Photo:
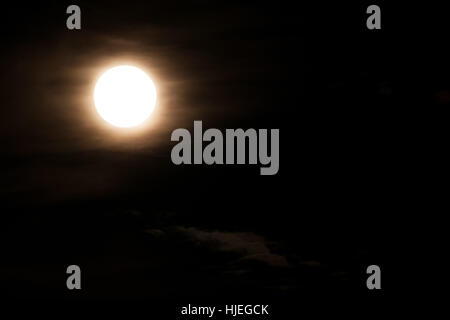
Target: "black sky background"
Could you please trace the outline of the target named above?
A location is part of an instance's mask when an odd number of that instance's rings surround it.
[[[65,28],[67,3],[56,2],[9,5],[2,11],[1,92],[0,126],[2,177],[0,184],[2,258],[0,284],[8,298],[152,298],[182,301],[258,297],[271,301],[315,295],[339,296],[344,293],[367,299],[373,298],[365,287],[367,265],[379,264],[386,273],[383,289],[389,290],[392,269],[387,249],[400,221],[408,214],[401,205],[408,199],[403,186],[414,179],[407,173],[412,169],[405,151],[420,133],[409,130],[422,105],[448,105],[448,81],[441,81],[449,69],[439,63],[443,51],[423,56],[423,63],[418,64],[420,41],[432,48],[440,45],[442,28],[438,21],[423,27],[406,24],[407,8],[382,3],[382,30],[367,31],[365,8],[372,3],[312,5],[305,3],[246,3],[234,1],[138,2],[78,2],[82,12],[82,30],[70,31]],[[194,120],[202,120],[205,128],[280,128],[280,170],[276,176],[259,176],[259,166],[174,166],[170,160],[170,133],[178,127],[192,129]],[[139,134],[123,134],[100,124],[92,110],[91,91],[98,70],[119,61],[131,61],[149,70],[158,88],[158,125]],[[79,263],[83,272],[83,290],[70,293],[65,287],[65,267]],[[420,82],[412,79],[419,74]]]

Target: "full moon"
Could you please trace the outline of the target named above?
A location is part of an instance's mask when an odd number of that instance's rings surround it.
[[[104,120],[117,127],[124,128],[128,128],[138,126],[148,119],[155,107],[157,96],[155,87],[150,77],[143,71],[137,67],[124,65],[111,68],[101,75],[96,84],[94,91],[94,102],[97,111]]]

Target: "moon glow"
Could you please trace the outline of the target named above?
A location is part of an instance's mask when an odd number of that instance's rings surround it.
[[[138,126],[148,119],[155,107],[157,96],[155,87],[152,80],[144,71],[136,67],[123,65],[112,68],[101,75],[96,84],[94,91],[94,101],[96,109],[100,116],[107,122],[119,128],[128,128]]]

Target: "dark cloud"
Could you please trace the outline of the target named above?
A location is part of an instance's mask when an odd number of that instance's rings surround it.
[[[197,244],[201,246],[207,246],[219,251],[237,253],[240,261],[251,260],[260,261],[274,267],[288,267],[290,266],[286,258],[281,255],[271,252],[265,239],[261,236],[251,232],[234,232],[212,231],[205,231],[190,227],[189,228],[179,227],[179,231],[192,239]]]

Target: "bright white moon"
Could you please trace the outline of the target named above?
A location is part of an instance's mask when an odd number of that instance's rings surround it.
[[[96,84],[94,92],[94,101],[97,111],[104,120],[117,127],[126,128],[138,126],[146,120],[154,110],[157,96],[155,87],[150,77],[144,72],[138,68],[124,65],[112,68],[105,72],[99,79]]]

